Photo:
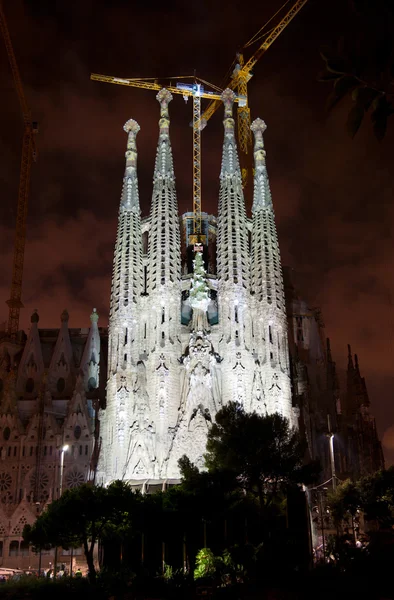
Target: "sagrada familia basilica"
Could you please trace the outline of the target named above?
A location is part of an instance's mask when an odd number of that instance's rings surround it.
[[[289,269],[282,269],[264,146],[265,122],[258,118],[251,124],[254,137],[254,193],[251,219],[246,213],[232,112],[235,94],[230,90],[223,91],[224,133],[217,218],[203,213],[206,243],[199,245],[188,244],[188,216],[178,214],[175,178],[170,138],[169,91],[163,88],[156,96],[160,106],[159,132],[150,215],[141,220],[138,185],[137,146],[138,123],[131,119],[123,126],[127,134],[126,166],[121,196],[112,275],[109,328],[99,327],[99,316],[93,308],[89,328],[70,328],[68,311],[62,312],[60,329],[39,329],[39,313],[32,314],[29,334],[20,331],[15,341],[0,333],[0,562],[26,567],[37,561],[22,541],[21,532],[62,490],[89,481],[105,485],[119,478],[147,492],[179,482],[178,459],[185,454],[199,467],[203,467],[206,436],[219,408],[234,399],[247,409],[262,414],[279,412],[306,437],[310,457],[321,459],[323,482],[331,473],[328,433],[336,432],[335,456],[337,475],[357,477],[382,467],[383,455],[370,408],[365,382],[350,349],[345,384],[341,388],[319,310],[311,308],[295,288]]]

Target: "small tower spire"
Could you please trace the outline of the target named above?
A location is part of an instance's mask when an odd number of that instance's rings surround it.
[[[124,402],[125,390],[130,390],[133,370],[139,356],[138,336],[140,331],[138,317],[140,311],[143,276],[141,223],[137,171],[137,154],[136,137],[140,129],[137,122],[131,119],[122,127],[127,134],[126,163],[119,209],[117,235],[114,252],[108,336],[108,368],[106,409],[101,420],[100,433],[105,451],[100,454],[99,473],[104,482],[120,476],[127,458],[127,449],[125,439],[125,432],[130,426],[129,405]],[[91,336],[98,338],[95,347],[84,366],[88,385],[90,378],[92,388],[97,382],[98,365],[99,339],[97,327],[97,313],[93,310],[92,319]]]
[[[348,371],[354,369],[352,354],[351,347],[349,343],[348,345]]]
[[[266,166],[263,134],[267,125],[259,117],[250,125],[254,136],[254,159],[255,163],[254,184],[254,197],[252,211],[251,268],[251,284],[250,291],[254,300],[256,311],[256,324],[254,328],[254,335],[257,356],[266,373],[266,380],[270,382],[267,397],[268,412],[278,411],[295,424],[296,420],[292,408],[290,382],[290,368],[288,354],[287,320],[285,303],[283,278],[278,240],[271,194]]]
[[[247,289],[249,281],[248,230],[242,184],[242,180],[234,132],[235,123],[232,114],[235,95],[231,89],[225,89],[221,96],[225,110],[225,114],[223,122],[224,128],[224,137],[220,183],[218,218],[217,254],[218,266],[218,276],[221,281],[240,285]]]
[[[252,381],[248,375],[253,365],[251,354],[247,352],[251,346],[251,329],[249,299],[249,261],[247,220],[242,185],[242,180],[234,131],[234,121],[232,114],[235,93],[227,88],[221,95],[224,106],[224,136],[220,183],[218,214],[217,248],[218,301],[220,325],[222,333],[219,352],[231,366],[230,376],[225,378],[223,384],[223,403],[234,400],[247,404],[251,394]]]
[[[162,89],[156,97],[160,105],[159,136],[155,165],[151,211],[151,224],[148,251],[148,292],[150,296],[155,290],[159,290],[162,285],[174,284],[180,281],[181,271],[180,238],[178,213],[172,153],[169,132],[170,121],[168,107],[169,103],[172,99],[172,95],[167,89]]]

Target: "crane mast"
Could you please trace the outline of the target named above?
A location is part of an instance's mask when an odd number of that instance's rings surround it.
[[[24,129],[17,207],[12,275],[10,298],[7,302],[9,309],[7,332],[10,337],[14,339],[19,329],[20,308],[23,308],[22,295],[23,272],[26,234],[26,226],[32,161],[36,159],[36,149],[34,136],[38,131],[38,124],[31,120],[31,114],[26,100],[18,67],[1,0],[0,1],[0,27],[4,41],[11,69],[24,123]]]
[[[292,20],[309,0],[297,0],[291,8],[274,28],[269,33],[250,59],[245,63],[242,52],[237,55],[237,64],[226,87],[237,91],[238,95],[242,97],[244,102],[238,105],[238,135],[240,147],[243,153],[247,154],[251,145],[250,116],[250,110],[248,104],[248,89],[247,85],[252,76],[252,70],[256,63],[269,48]],[[202,120],[206,123],[218,109],[220,103],[215,100],[212,100],[202,115]]]

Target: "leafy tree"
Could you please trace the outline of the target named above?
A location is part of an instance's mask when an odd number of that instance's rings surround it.
[[[67,549],[72,546],[80,545],[83,547],[88,569],[90,582],[95,582],[96,574],[93,557],[94,548],[97,541],[114,527],[122,529],[131,517],[130,512],[135,497],[130,487],[119,481],[113,483],[107,488],[86,484],[74,489],[66,490],[60,498],[49,505],[32,526],[24,529],[23,536],[25,540],[37,547],[60,546]]]
[[[354,519],[361,506],[361,494],[359,485],[349,479],[339,484],[335,491],[329,495],[329,502],[331,513],[335,523],[338,525],[343,521],[348,521]]]
[[[351,96],[353,105],[348,114],[347,129],[350,136],[354,137],[359,129],[365,116],[369,114],[372,122],[374,134],[378,140],[382,140],[386,132],[388,119],[394,112],[394,3],[386,0],[352,0],[350,4],[350,18],[344,34],[337,43],[335,48],[325,48],[320,52],[326,68],[319,75],[318,80],[333,83],[333,89],[328,99],[328,109],[334,108],[345,96]],[[341,27],[346,19],[345,15],[341,15]]]
[[[230,402],[218,412],[208,435],[207,444],[206,464],[210,472],[220,471],[232,474],[242,488],[256,497],[259,503],[260,510],[271,505],[276,498],[290,486],[299,483],[309,483],[313,468],[302,466],[305,448],[297,431],[291,428],[287,419],[277,413],[263,416],[256,413],[247,413],[239,403]]]

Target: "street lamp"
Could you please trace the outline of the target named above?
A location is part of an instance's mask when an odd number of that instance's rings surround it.
[[[63,480],[64,460],[64,453],[68,450],[69,446],[68,445],[64,445],[61,449],[60,462],[60,479],[59,492],[59,496],[60,498],[62,494]]]
[[[332,488],[335,493],[336,487],[336,474],[335,465],[334,442],[334,433],[332,432],[330,415],[328,413],[327,418],[328,428],[328,432],[327,436],[329,439],[329,444],[330,460],[331,466],[332,484]]]

